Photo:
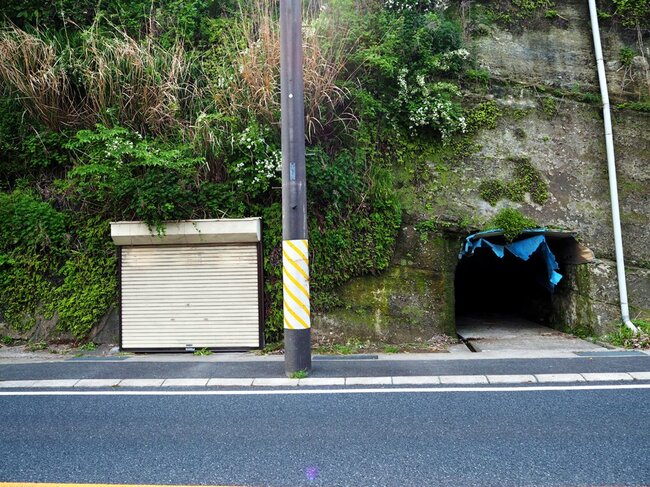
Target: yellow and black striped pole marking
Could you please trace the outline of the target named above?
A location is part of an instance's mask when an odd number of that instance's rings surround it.
[[[310,312],[308,240],[283,240],[283,290],[284,312],[284,328],[292,330],[309,329],[311,325]]]

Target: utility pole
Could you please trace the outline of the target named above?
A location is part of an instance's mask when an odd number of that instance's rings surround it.
[[[285,348],[285,374],[290,375],[299,370],[311,370],[309,272],[309,257],[307,223],[305,151],[303,59],[303,51],[301,31],[302,21],[301,0],[280,0],[281,128],[282,164],[283,283],[284,344]]]

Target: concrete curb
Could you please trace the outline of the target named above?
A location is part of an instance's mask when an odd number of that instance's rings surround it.
[[[0,389],[31,388],[109,388],[121,387],[125,388],[178,387],[210,388],[217,387],[277,387],[360,386],[421,385],[504,385],[542,383],[553,383],[643,381],[650,381],[650,372],[641,371],[624,373],[607,373],[512,375],[457,375],[435,376],[355,377],[305,378],[300,379],[280,378],[178,378],[156,379],[147,378],[131,379],[74,379],[52,380],[18,380],[0,381]]]

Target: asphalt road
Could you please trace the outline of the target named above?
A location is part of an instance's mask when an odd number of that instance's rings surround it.
[[[176,396],[0,396],[0,481],[84,482],[298,486],[397,486],[650,485],[650,390],[613,390],[397,393],[276,395]]]
[[[379,376],[492,374],[526,374],[650,371],[650,355],[641,355],[634,357],[578,357],[567,359],[501,359],[461,360],[333,360],[329,361],[313,360],[310,377]],[[134,378],[249,377],[284,377],[284,363],[279,361],[199,362],[195,361],[179,362],[90,361],[80,360],[71,360],[63,362],[42,363],[0,364],[0,380]]]

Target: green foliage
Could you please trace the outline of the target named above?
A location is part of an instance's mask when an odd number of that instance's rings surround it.
[[[9,21],[22,28],[32,28],[65,29],[72,31],[85,28],[98,21],[102,29],[110,30],[113,26],[118,26],[131,36],[154,35],[165,45],[170,45],[179,40],[192,45],[200,45],[205,40],[210,29],[209,18],[218,16],[234,9],[236,2],[231,0],[62,0],[14,0],[3,7],[3,13]]]
[[[49,204],[40,200],[27,190],[18,189],[10,194],[0,193],[0,249],[10,254],[17,248],[28,249],[33,253],[52,251],[54,254],[60,251],[66,240],[66,226],[67,220],[65,215],[57,211]]]
[[[544,98],[542,103],[544,112],[550,120],[557,114],[558,110],[556,103],[554,98],[550,97]]]
[[[43,341],[39,341],[41,342],[29,342],[26,348],[27,351],[32,352],[45,350],[48,348],[48,344]]]
[[[306,370],[299,370],[294,372],[290,374],[290,378],[293,379],[302,379],[307,378],[309,374],[308,370],[304,369]]]
[[[541,8],[547,8],[553,6],[555,3],[548,0],[512,0],[512,5],[519,9],[521,13],[525,15],[529,15],[535,12]]]
[[[19,330],[25,330],[34,325],[36,316],[40,314],[47,318],[57,316],[59,329],[72,332],[75,337],[83,337],[113,303],[116,295],[116,263],[115,252],[110,242],[107,222],[99,220],[76,221],[76,229],[72,230],[72,219],[66,214],[55,210],[47,203],[20,189],[8,194],[0,193],[0,310],[8,324]]]
[[[643,320],[632,320],[635,325],[639,329],[639,333],[635,335],[629,328],[622,326],[615,332],[602,337],[604,340],[616,346],[632,349],[650,349],[650,322]]]
[[[202,159],[192,154],[186,146],[172,144],[154,139],[148,140],[137,133],[122,127],[109,128],[98,124],[94,131],[81,130],[65,146],[74,152],[76,161],[73,169],[68,172],[66,181],[59,181],[59,187],[71,204],[79,209],[109,218],[123,220],[135,219],[142,220],[153,226],[158,226],[163,220],[190,218],[198,205],[194,179],[198,165],[202,163]]]
[[[268,343],[267,342],[264,348],[259,351],[260,354],[264,355],[271,354],[283,351],[284,345],[285,344],[281,341],[278,342]]]
[[[537,228],[538,224],[534,220],[523,215],[519,210],[512,208],[502,208],[491,220],[484,230],[497,229],[503,230],[505,239],[511,242],[526,229]]]
[[[57,325],[59,329],[70,331],[77,338],[84,338],[92,327],[103,317],[114,302],[117,295],[117,262],[114,250],[109,248],[109,234],[104,232],[105,242],[102,246],[107,249],[103,256],[87,242],[83,253],[73,254],[59,270],[64,282],[54,290],[53,297],[47,308],[50,314],[58,313],[59,320]]]
[[[634,49],[627,46],[623,46],[619,51],[619,59],[622,65],[626,66],[630,66],[632,64],[633,60],[636,55],[636,53]]]
[[[383,115],[392,125],[408,129],[412,134],[433,133],[446,138],[455,133],[465,131],[465,122],[459,102],[460,92],[453,76],[465,69],[469,59],[469,52],[462,47],[462,37],[460,27],[440,13],[424,9],[395,7],[369,16],[363,31],[362,42],[355,57],[360,69],[364,88],[353,92],[361,111],[374,115]]]
[[[88,351],[93,351],[97,349],[97,345],[93,342],[88,342],[79,346],[79,350]]]
[[[628,103],[617,104],[617,108],[621,109],[625,109],[638,111],[648,113],[650,113],[650,102],[626,102]]]
[[[543,15],[547,19],[556,19],[559,15],[556,8],[556,2],[549,0],[499,0],[501,1],[491,3],[488,9],[488,16],[492,19],[508,27],[516,29],[520,29],[527,23]]]
[[[622,24],[627,27],[647,26],[650,25],[650,3],[646,0],[612,0],[614,7],[616,16],[620,19]]]
[[[19,330],[29,329],[34,323],[40,303],[49,299],[52,295],[53,287],[50,281],[56,274],[57,266],[61,263],[64,250],[67,244],[67,217],[25,190],[17,190],[8,194],[0,192],[0,312],[6,321]]]
[[[429,234],[435,233],[439,228],[438,220],[430,219],[418,222],[414,226],[415,230],[420,234],[420,238],[423,243],[427,243],[429,238]]]
[[[349,340],[344,344],[334,344],[322,345],[315,347],[313,351],[318,354],[347,355],[358,353],[365,350],[369,346],[369,342],[363,342],[355,338]]]
[[[532,201],[537,204],[542,205],[548,200],[549,194],[548,184],[543,178],[540,172],[533,166],[528,158],[521,157],[508,159],[515,164],[513,176],[513,181],[507,182],[496,179],[492,179],[482,182],[479,187],[479,191],[482,198],[493,206],[502,199],[507,199],[517,202],[523,202],[525,197],[526,193],[530,194]]]
[[[49,171],[56,170],[68,164],[68,153],[62,146],[68,135],[64,132],[53,132],[45,130],[38,126],[30,126],[24,123],[24,114],[18,101],[10,96],[0,96],[0,174],[0,189],[16,185],[18,179],[37,178]]]
[[[483,102],[472,108],[466,115],[467,125],[468,131],[475,131],[481,128],[493,129],[496,128],[497,120],[501,115],[501,111],[494,101],[486,101],[488,102]]]
[[[267,341],[282,337],[281,224],[277,79],[274,37],[263,43],[263,24],[248,25],[231,12],[234,2],[205,0],[68,1],[17,0],[4,13],[26,32],[8,34],[10,53],[3,67],[23,80],[0,100],[0,314],[17,330],[27,330],[42,318],[50,319],[81,341],[114,304],[117,296],[117,257],[110,239],[109,221],[141,220],[158,229],[165,220],[259,216],[263,217],[263,259]],[[462,106],[459,80],[488,84],[490,74],[484,70],[465,71],[471,65],[458,25],[436,1],[404,1],[390,3],[333,2],[327,6],[346,13],[335,26],[355,48],[354,57],[346,50],[351,47],[325,35],[328,9],[316,9],[305,30],[312,61],[326,70],[312,69],[309,89],[324,88],[319,99],[308,93],[308,122],[315,127],[307,149],[309,232],[313,307],[316,311],[341,305],[333,290],[354,276],[379,273],[389,265],[402,217],[389,160],[413,170],[425,147],[433,146],[446,166],[477,149],[463,133],[495,127],[501,112],[494,102]],[[11,71],[25,60],[39,61],[33,71]],[[268,54],[269,70],[251,61],[255,54]],[[308,35],[318,31],[319,45]],[[260,84],[238,85],[253,79]],[[333,96],[340,105],[326,101]]]
[[[202,349],[198,349],[193,352],[193,355],[198,356],[205,356],[212,355],[213,352],[206,348],[200,348]]]
[[[467,79],[476,83],[487,86],[490,80],[490,72],[485,69],[469,69],[465,74]]]

